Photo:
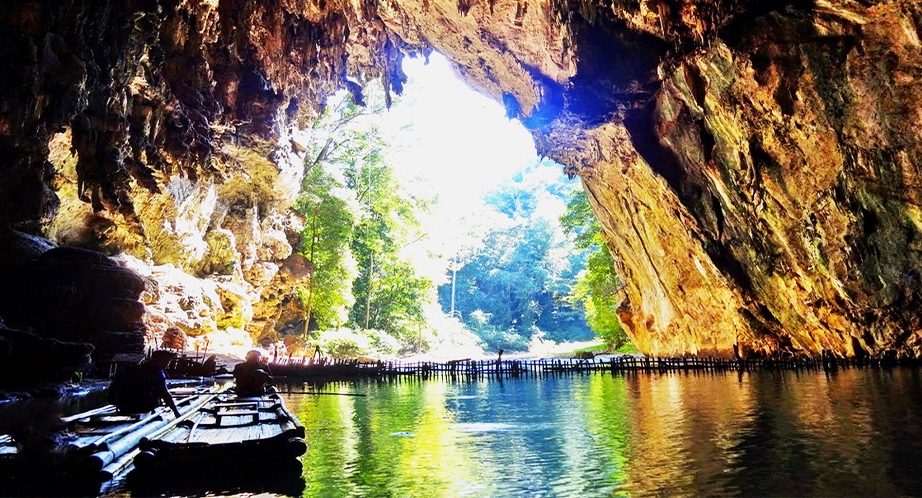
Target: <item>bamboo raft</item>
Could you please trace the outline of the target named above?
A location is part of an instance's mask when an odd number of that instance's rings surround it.
[[[175,418],[168,407],[160,407],[150,412],[138,414],[122,414],[111,404],[99,408],[63,418],[66,429],[60,436],[63,444],[57,461],[49,462],[21,455],[19,447],[10,435],[0,435],[0,474],[9,475],[35,476],[79,482],[89,490],[101,484],[129,466],[138,453],[137,446],[143,437],[153,434],[170,424]],[[182,387],[170,389],[182,417],[196,412],[208,398],[220,392],[220,388],[212,387]]]
[[[276,468],[289,465],[300,470],[301,464],[297,458],[306,451],[305,431],[299,420],[288,409],[277,391],[258,397],[238,397],[230,391],[210,397],[193,412],[185,415],[139,440],[138,453],[134,458],[135,472],[162,475],[161,471],[168,468],[172,472],[192,471],[196,473],[216,469],[224,473],[237,469],[250,471],[254,468]]]
[[[171,389],[181,417],[175,418],[167,407],[162,406],[150,413],[138,415],[117,415],[110,404],[100,410],[113,415],[76,416],[72,424],[74,432],[88,436],[94,432],[102,436],[98,439],[83,437],[69,444],[85,454],[88,450],[92,453],[86,460],[83,466],[86,470],[99,471],[101,480],[107,480],[129,465],[138,452],[137,447],[141,440],[195,413],[208,401],[226,390],[226,387],[194,388]],[[88,432],[81,432],[83,427],[88,428]],[[113,424],[106,427],[107,422]]]
[[[817,357],[795,356],[777,358],[735,359],[700,357],[659,358],[636,355],[624,355],[601,358],[560,358],[485,360],[462,359],[445,362],[419,362],[381,361],[373,362],[344,359],[318,361],[292,360],[270,363],[273,376],[292,379],[322,379],[326,380],[375,377],[428,376],[538,376],[556,374],[592,372],[609,372],[620,374],[666,372],[714,372],[768,370],[807,370],[828,371],[840,368],[885,368],[895,366],[922,366],[922,361],[914,358],[897,358],[893,355],[876,358],[840,358],[825,354]]]
[[[0,435],[0,474],[6,486],[26,490],[38,487],[54,495],[65,490],[94,495],[117,475],[126,476],[145,487],[162,480],[162,470],[169,470],[169,475],[189,473],[201,478],[210,469],[218,469],[222,481],[227,481],[227,472],[240,468],[247,476],[255,468],[268,469],[286,489],[296,489],[302,463],[296,458],[306,451],[304,427],[285,405],[280,394],[275,392],[256,398],[239,398],[228,384],[221,386],[170,389],[180,413],[178,418],[165,406],[144,414],[120,414],[112,404],[62,419],[67,428],[62,437],[64,444],[57,453],[64,459],[35,459],[40,455],[22,455],[16,442],[10,435]]]

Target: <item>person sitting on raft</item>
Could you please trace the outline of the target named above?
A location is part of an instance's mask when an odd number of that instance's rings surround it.
[[[138,365],[118,372],[109,387],[107,398],[108,402],[115,405],[119,412],[133,414],[153,411],[161,405],[161,401],[169,407],[178,418],[180,413],[171,395],[166,386],[166,376],[164,371],[175,357],[175,353],[165,350],[157,350],[152,353],[149,358]]]
[[[237,395],[241,397],[258,397],[265,394],[267,385],[272,378],[269,372],[269,368],[262,360],[262,355],[260,351],[256,350],[252,350],[247,353],[245,361],[236,365],[233,372],[235,378]]]

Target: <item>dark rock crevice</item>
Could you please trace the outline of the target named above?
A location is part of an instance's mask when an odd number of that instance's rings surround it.
[[[588,127],[594,127],[622,116],[625,110],[641,108],[648,103],[659,86],[655,70],[668,48],[664,43],[652,36],[632,33],[618,20],[599,15],[592,24],[577,16],[572,26],[578,64],[576,76],[570,80],[565,96],[567,110]]]

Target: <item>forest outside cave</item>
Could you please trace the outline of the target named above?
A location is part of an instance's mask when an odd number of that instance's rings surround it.
[[[345,90],[329,98],[324,114],[302,133],[307,147],[304,179],[295,209],[305,217],[300,250],[313,264],[312,280],[294,290],[310,326],[296,320],[267,336],[274,341],[287,340],[288,347],[307,352],[319,347],[338,357],[422,356],[447,358],[486,354],[570,352],[579,347],[613,351],[629,342],[615,315],[620,281],[580,183],[564,176],[561,165],[537,155],[530,134],[498,104],[474,92],[456,77],[444,57],[435,52],[426,58],[405,59],[404,68],[409,77],[402,96],[394,96],[388,107],[379,80],[364,85],[362,106]]]

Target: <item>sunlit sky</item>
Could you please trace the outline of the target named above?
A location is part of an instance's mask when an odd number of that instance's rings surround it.
[[[403,95],[387,114],[384,125],[395,137],[396,150],[393,156],[395,169],[408,178],[418,176],[426,179],[439,194],[440,204],[447,208],[458,209],[476,199],[487,189],[508,178],[527,164],[534,162],[537,158],[532,138],[518,121],[506,119],[503,105],[469,88],[455,76],[448,61],[440,54],[433,52],[427,65],[424,57],[404,59],[403,66],[409,78]]]
[[[421,233],[401,249],[403,256],[414,262],[418,272],[440,284],[447,278],[449,262],[480,247],[487,232],[512,221],[484,203],[482,195],[511,180],[516,173],[539,161],[532,137],[518,121],[508,119],[501,104],[471,89],[456,76],[444,56],[434,52],[429,58],[406,58],[402,65],[409,78],[402,96],[397,97],[391,109],[373,118],[389,146],[386,152],[389,164],[401,179],[400,184],[406,193],[435,202],[425,211],[416,212]],[[561,214],[566,206],[558,199],[546,199],[539,207],[552,220]]]

